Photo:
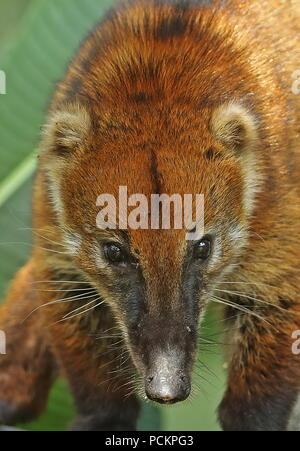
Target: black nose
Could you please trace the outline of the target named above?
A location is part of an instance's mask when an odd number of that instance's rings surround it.
[[[145,388],[146,394],[149,399],[156,402],[163,404],[173,404],[177,402],[185,400],[189,396],[190,392],[190,384],[189,380],[186,376],[177,374],[171,375],[165,375],[158,373],[159,374],[151,375],[146,377]]]

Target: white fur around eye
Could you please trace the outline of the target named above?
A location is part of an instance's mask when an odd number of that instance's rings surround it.
[[[219,236],[217,234],[213,242],[211,253],[208,265],[211,268],[218,265],[221,262],[222,258],[222,242]]]
[[[91,247],[91,257],[94,262],[96,268],[100,270],[107,269],[110,267],[110,266],[107,261],[103,254],[103,252],[101,246],[97,240],[94,240],[94,241]]]
[[[248,236],[249,235],[247,229],[242,224],[236,223],[237,224],[233,224],[229,227],[228,234],[228,238],[233,242],[240,247],[241,247],[247,242]]]
[[[81,235],[73,231],[65,231],[63,235],[64,242],[68,253],[73,256],[75,256],[79,254],[81,248],[82,242],[82,240]]]

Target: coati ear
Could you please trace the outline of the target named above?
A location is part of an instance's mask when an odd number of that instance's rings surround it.
[[[211,126],[212,132],[215,138],[224,145],[230,155],[234,156],[240,164],[242,174],[244,181],[244,209],[247,216],[251,215],[254,207],[256,194],[260,191],[260,187],[262,180],[262,176],[259,171],[258,161],[259,157],[258,152],[253,151],[257,145],[259,136],[258,125],[255,118],[246,108],[239,104],[235,103],[230,103],[219,107],[215,110],[212,117]]]
[[[90,117],[85,108],[79,105],[71,104],[64,107],[63,109],[56,111],[50,115],[46,124],[42,129],[43,133],[43,148],[47,151],[53,152],[60,156],[66,156],[71,152],[80,147],[88,137],[91,125]]]
[[[240,156],[244,152],[254,147],[257,140],[258,134],[256,121],[254,117],[246,108],[239,104],[235,103],[231,103],[218,107],[213,114],[211,124],[213,134],[216,139],[229,149],[235,152],[236,156]]]

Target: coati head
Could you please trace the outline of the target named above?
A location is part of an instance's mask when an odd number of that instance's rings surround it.
[[[171,403],[185,399],[189,395],[192,366],[195,362],[198,324],[216,284],[232,269],[247,242],[249,221],[258,180],[255,168],[255,150],[257,142],[257,126],[252,114],[239,103],[231,102],[203,110],[200,118],[198,112],[183,106],[142,105],[122,111],[104,108],[100,112],[79,104],[67,104],[52,113],[45,128],[41,166],[45,172],[56,223],[65,231],[64,238],[73,260],[94,284],[102,297],[110,306],[122,330],[133,361],[139,373],[144,377],[146,394],[150,399],[163,403]],[[204,194],[205,229],[203,235],[195,240],[186,240],[186,229],[135,229],[119,230],[117,223],[115,229],[100,230],[95,222],[98,214],[97,197],[103,193],[109,193],[117,199],[119,186],[127,186],[128,194],[142,193],[148,198],[154,194]]]

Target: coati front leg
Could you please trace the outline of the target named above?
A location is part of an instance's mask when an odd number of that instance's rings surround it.
[[[71,391],[75,401],[77,416],[69,428],[73,430],[135,430],[139,411],[139,403],[134,393],[134,372],[121,333],[114,320],[109,308],[105,305],[99,305],[99,296],[94,303],[89,299],[83,300],[81,293],[79,300],[74,299],[70,302],[63,302],[50,305],[44,309],[43,313],[49,325],[49,338],[52,348],[69,383]],[[72,296],[76,296],[76,292],[72,292]]]
[[[292,353],[292,334],[295,330],[300,329],[300,318],[292,312],[293,306],[285,301],[286,311],[275,306],[267,309],[259,309],[259,315],[265,317],[261,319],[256,316],[240,315],[233,329],[238,325],[238,332],[234,340],[234,349],[229,369],[229,376],[227,390],[219,409],[219,419],[224,430],[261,431],[270,431],[287,430],[288,424],[300,390],[300,367],[299,356]]]
[[[49,390],[56,374],[56,366],[54,358],[47,343],[45,331],[43,327],[39,311],[35,310],[39,304],[39,298],[34,283],[34,266],[31,261],[18,272],[9,291],[5,305],[0,308],[0,330],[4,332],[6,340],[6,354],[0,356],[0,424],[14,425],[18,422],[28,421],[39,415],[45,407]]]

